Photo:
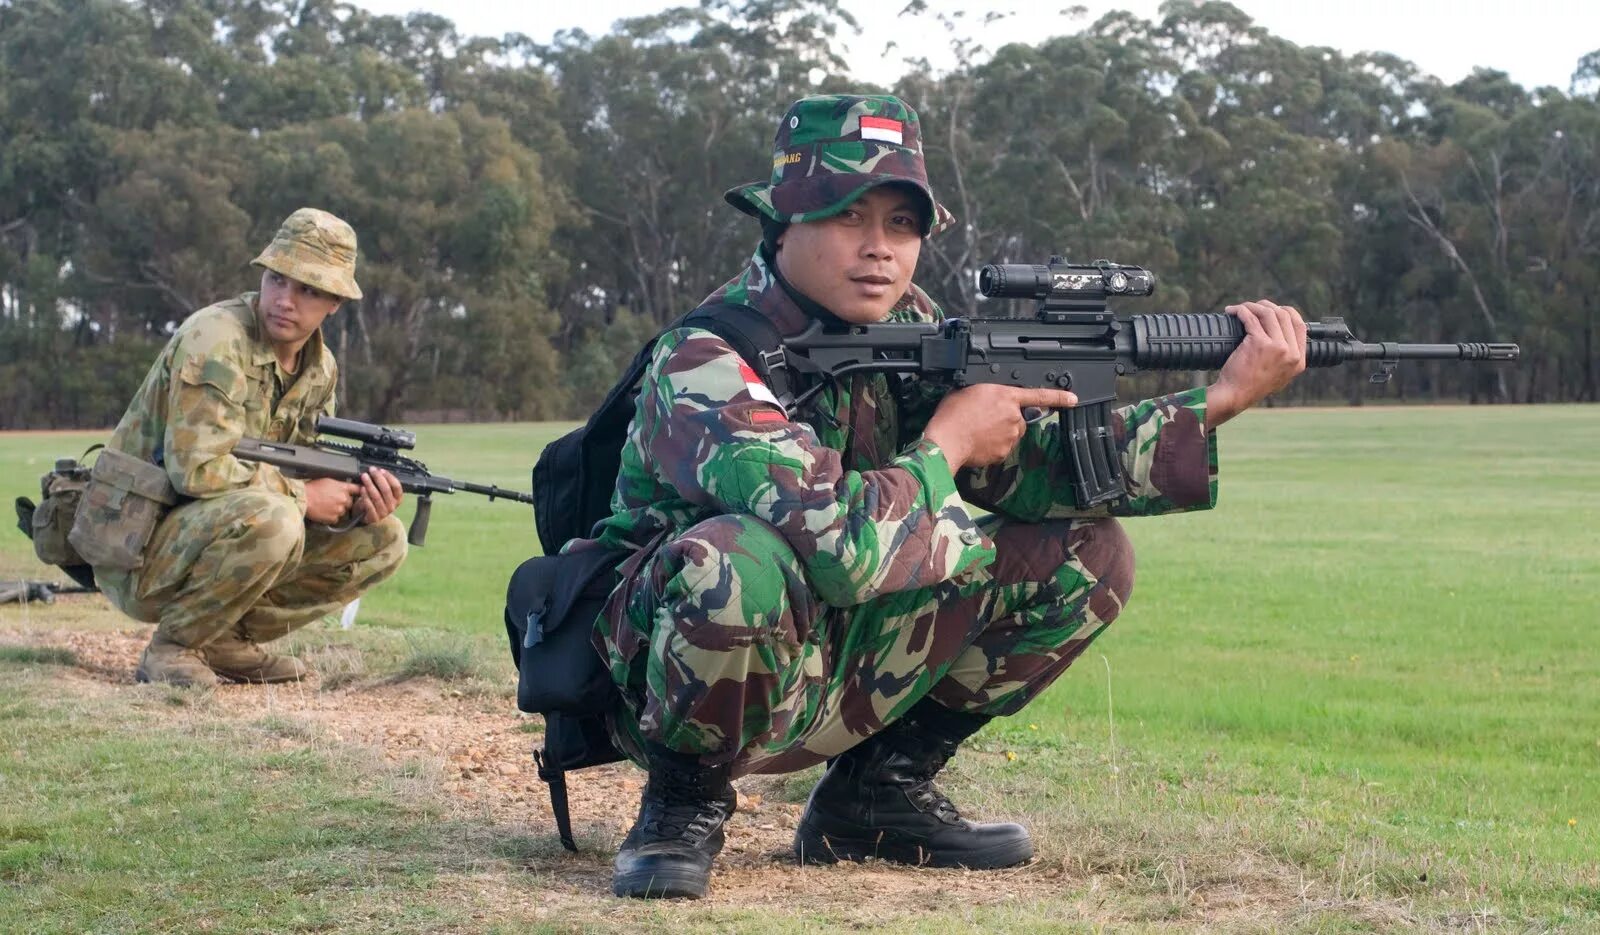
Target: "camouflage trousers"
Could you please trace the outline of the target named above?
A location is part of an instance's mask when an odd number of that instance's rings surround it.
[[[183,504],[169,512],[158,524],[143,554],[143,567],[132,572],[96,571],[97,582],[113,604],[134,619],[158,623],[161,631],[179,644],[196,648],[240,624],[245,637],[259,643],[276,639],[339,608],[396,572],[406,554],[405,528],[396,516],[341,533],[306,524],[293,499],[273,492],[249,488]]]
[[[703,521],[661,547],[623,587],[599,633],[624,699],[610,726],[620,747],[640,763],[645,739],[679,751],[700,753],[707,765],[732,763],[736,774],[791,772],[835,756],[885,728],[925,695],[954,710],[993,715],[1014,714],[1051,684],[1117,616],[1132,590],[1133,548],[1115,519],[1066,520],[1027,524],[991,516],[979,523],[996,544],[996,560],[986,568],[925,588],[885,594],[853,607],[826,607],[811,593],[794,553],[772,527],[752,517],[727,515]]]

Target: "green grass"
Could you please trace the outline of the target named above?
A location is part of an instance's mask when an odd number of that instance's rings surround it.
[[[39,678],[7,668],[0,680],[0,905],[0,931],[37,933],[172,932],[410,931],[469,928],[473,905],[434,896],[434,887],[471,869],[485,830],[447,818],[391,788],[397,777],[363,770],[333,751],[276,742],[283,732],[269,717],[252,729],[224,730],[205,717],[203,692],[181,714],[152,686],[105,706],[64,698]]]
[[[400,666],[397,674],[400,679],[428,677],[446,681],[470,679],[481,675],[482,663],[472,644],[459,636],[454,635],[446,637],[408,637],[410,652]]]
[[[46,665],[69,666],[75,665],[78,661],[76,653],[64,647],[6,646],[0,646],[0,663],[10,663],[24,665]]]
[[[1219,930],[1366,931],[1415,926],[1431,930],[1600,931],[1600,410],[1597,406],[1254,411],[1221,431],[1221,495],[1217,511],[1126,522],[1140,559],[1131,606],[1061,682],[1023,714],[991,726],[954,766],[955,789],[983,815],[1020,815],[1042,839],[1041,871],[1061,870],[1060,892],[998,909],[937,907],[928,917],[904,916],[898,928],[935,931],[1091,924],[1160,928],[1206,919]],[[427,547],[415,550],[397,577],[363,600],[360,633],[407,627],[441,642],[458,633],[488,662],[482,678],[510,680],[500,614],[507,574],[538,547],[528,508],[461,495],[439,499]],[[524,488],[539,447],[566,426],[423,426],[418,455],[446,475]],[[124,794],[113,782],[54,792],[80,804],[38,811],[35,778],[11,776],[0,787],[0,815],[28,815],[20,849],[84,834],[76,809],[106,817]],[[0,435],[0,488],[31,494],[52,457],[77,453],[98,434]],[[772,911],[629,915],[678,925],[699,918],[780,930],[828,927],[841,919],[788,905]],[[1,741],[49,733],[52,716],[29,694],[0,710]],[[193,876],[186,895],[242,925],[224,879],[183,862]],[[40,575],[21,536],[0,536],[0,576]],[[20,888],[33,920],[53,917],[56,882]],[[1259,900],[1259,913],[1195,914],[1236,890]],[[182,830],[150,826],[145,840],[176,861]],[[355,847],[380,864],[393,843],[378,835]],[[297,893],[314,911],[328,878],[313,876]],[[379,805],[332,803],[330,820]],[[311,757],[286,764],[289,773],[324,769]],[[222,797],[212,773],[188,785]],[[19,619],[17,608],[0,608],[0,627]],[[789,798],[805,794],[804,775],[789,782]],[[405,645],[390,648],[394,667],[407,661]],[[0,684],[20,669],[0,661]],[[35,624],[56,609],[32,608]]]
[[[1361,863],[1363,883],[1377,895],[1466,900],[1553,923],[1569,911],[1600,927],[1600,539],[1600,407],[1260,411],[1221,431],[1221,496],[1217,511],[1127,522],[1139,554],[1138,584],[1128,612],[1056,688],[994,735],[1027,747],[1018,760],[1071,778],[1062,785],[1086,811],[1065,833],[1085,833],[1118,804],[1186,826],[1221,821],[1237,825],[1294,863],[1330,875]],[[1113,696],[1119,773],[1112,774],[1107,702],[1108,663]]]

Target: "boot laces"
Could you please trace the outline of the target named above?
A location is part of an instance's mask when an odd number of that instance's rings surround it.
[[[720,789],[704,775],[694,771],[677,770],[667,766],[655,766],[645,791],[644,803],[638,827],[640,833],[656,839],[684,839],[697,846],[726,820],[733,810],[731,785]]]
[[[930,776],[907,789],[906,793],[909,799],[918,810],[932,815],[942,821],[953,823],[959,821],[961,817],[958,809],[950,799],[934,783]]]
[[[648,804],[641,818],[640,833],[655,839],[685,839],[697,845],[718,828],[727,818],[730,810],[725,802],[715,799],[707,799],[683,790],[671,790],[651,796],[657,800]]]
[[[958,808],[933,781],[955,752],[956,745],[952,743],[941,743],[936,755],[916,764],[911,775],[918,781],[906,789],[906,796],[918,810],[949,823],[956,823],[961,817]]]

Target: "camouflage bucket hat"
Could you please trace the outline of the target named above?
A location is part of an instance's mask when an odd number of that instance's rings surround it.
[[[358,300],[363,296],[354,276],[357,253],[357,236],[349,224],[328,212],[312,208],[302,208],[293,212],[281,225],[271,242],[252,263],[345,299]]]
[[[774,139],[771,181],[748,183],[725,192],[725,201],[747,214],[786,223],[820,220],[840,213],[871,187],[894,182],[910,184],[925,197],[926,236],[949,227],[955,219],[936,201],[929,187],[920,138],[920,124],[915,110],[893,96],[830,95],[804,98],[794,103],[783,117]]]

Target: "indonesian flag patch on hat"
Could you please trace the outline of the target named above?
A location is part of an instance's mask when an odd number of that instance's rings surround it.
[[[863,114],[860,118],[860,135],[863,140],[873,140],[887,142],[897,145],[903,145],[903,125],[900,120]]]

